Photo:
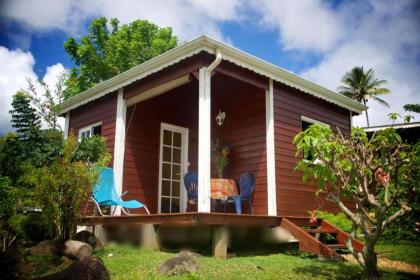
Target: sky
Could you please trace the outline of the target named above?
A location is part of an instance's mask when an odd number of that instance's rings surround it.
[[[171,26],[182,43],[204,34],[217,39],[295,73],[332,90],[336,90],[344,73],[356,65],[374,69],[377,78],[388,80],[387,86],[393,93],[383,98],[392,106],[388,108],[372,101],[368,102],[371,125],[389,124],[388,114],[393,111],[405,115],[403,105],[409,103],[420,103],[420,0],[356,0],[352,1],[324,0],[168,0],[139,1],[133,0],[59,0],[0,0],[0,135],[11,129],[9,112],[12,95],[18,90],[27,88],[27,79],[42,79],[53,89],[58,75],[74,66],[62,47],[68,37],[79,38],[87,33],[89,22],[94,18],[101,16],[118,18],[122,24],[138,19],[146,19],[162,27]],[[354,125],[366,126],[365,116],[354,117]],[[415,117],[415,121],[420,121],[420,114],[409,113]]]

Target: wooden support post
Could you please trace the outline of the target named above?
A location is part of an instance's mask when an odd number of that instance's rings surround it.
[[[142,247],[145,249],[157,251],[159,250],[159,247],[157,234],[155,228],[153,224],[143,224],[141,227]]]
[[[227,255],[227,248],[229,240],[229,234],[227,228],[224,226],[215,226],[213,229],[212,244],[212,248],[213,256],[217,258],[226,259]]]
[[[93,233],[100,241],[103,247],[104,246],[107,244],[108,238],[107,240],[107,235],[106,230],[103,225],[94,225],[93,228]]]

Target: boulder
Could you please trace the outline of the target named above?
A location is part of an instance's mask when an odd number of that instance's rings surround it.
[[[198,263],[196,259],[197,254],[186,251],[182,251],[174,257],[166,260],[159,265],[158,270],[159,273],[167,275],[171,275],[189,273],[196,272],[198,268]]]
[[[94,249],[99,249],[103,247],[101,241],[92,233],[86,230],[85,230],[78,232],[75,237],[74,240],[80,241],[88,244]]]
[[[77,259],[82,260],[87,257],[91,257],[93,249],[92,248],[89,244],[82,242],[74,240],[69,240],[65,242],[65,246],[64,255],[68,257],[70,259]]]
[[[44,280],[78,280],[82,279],[93,280],[109,280],[110,276],[102,260],[96,257],[89,256],[81,260],[77,260],[71,264],[68,268],[58,273],[42,278]]]
[[[32,256],[48,256],[53,255],[55,250],[54,246],[54,242],[50,240],[46,240],[44,241],[43,241],[34,246],[32,246],[29,250],[29,254]]]

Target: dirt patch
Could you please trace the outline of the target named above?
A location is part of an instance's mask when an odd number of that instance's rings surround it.
[[[420,275],[420,266],[419,266],[401,261],[391,260],[386,258],[379,255],[378,258],[378,267],[384,269],[390,269],[396,271],[408,273],[413,274]],[[342,255],[346,260],[353,263],[357,263],[356,259],[350,254],[344,254],[346,255]]]

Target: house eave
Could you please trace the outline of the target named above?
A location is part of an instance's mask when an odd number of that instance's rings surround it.
[[[179,46],[150,60],[128,70],[85,91],[67,100],[60,104],[60,114],[63,114],[84,104],[101,97],[107,94],[161,70],[182,60],[204,51],[211,54],[216,54],[216,49],[220,49],[223,55],[223,59],[228,61],[278,82],[282,83],[349,110],[359,114],[368,108],[367,106],[296,75],[283,69],[233,47],[227,45],[206,36],[201,36],[189,42]]]

